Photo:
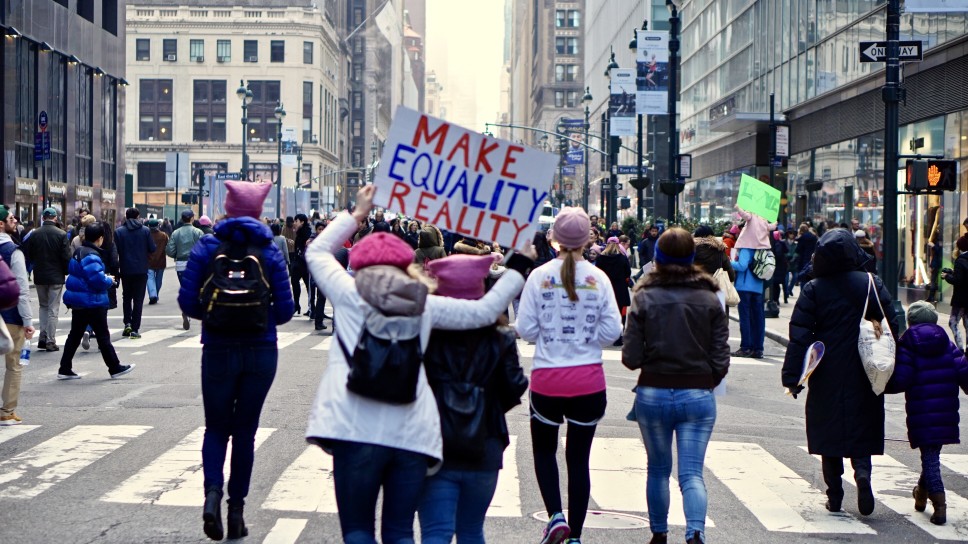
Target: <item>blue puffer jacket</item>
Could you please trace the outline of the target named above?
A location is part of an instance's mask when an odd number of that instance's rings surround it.
[[[958,386],[968,394],[968,361],[949,339],[944,329],[936,324],[925,323],[911,326],[899,339],[895,370],[887,387],[886,393],[905,393],[908,435],[911,448],[929,445],[959,444],[959,407]]]
[[[113,285],[113,281],[106,276],[101,250],[90,243],[85,243],[75,251],[68,265],[69,274],[65,286],[64,303],[71,308],[109,308],[109,302],[108,290]]]
[[[272,299],[272,306],[269,313],[269,324],[266,332],[260,335],[242,337],[225,335],[206,330],[203,322],[201,342],[207,345],[226,345],[276,343],[276,326],[286,323],[293,317],[294,305],[289,274],[283,254],[272,241],[273,237],[269,227],[248,216],[221,221],[215,228],[215,234],[204,235],[193,248],[181,280],[178,301],[182,311],[192,318],[201,319],[204,313],[199,298],[203,285],[209,274],[209,267],[223,239],[242,244],[263,247],[262,265],[264,273],[270,284]]]
[[[753,260],[756,250],[749,248],[743,248],[738,250],[738,260],[731,261],[732,267],[737,273],[735,287],[737,291],[742,291],[758,293],[762,293],[764,288],[764,281],[757,277],[753,273]]]

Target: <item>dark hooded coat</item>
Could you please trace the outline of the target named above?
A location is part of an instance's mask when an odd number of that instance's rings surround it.
[[[803,287],[789,324],[789,343],[782,372],[782,384],[786,387],[795,388],[800,377],[805,353],[813,342],[820,341],[825,344],[825,353],[821,362],[809,379],[806,406],[806,425],[808,448],[811,454],[836,457],[861,457],[884,454],[884,398],[874,394],[860,359],[857,345],[860,322],[868,293],[868,274],[864,271],[870,257],[859,247],[851,232],[841,229],[834,229],[824,234],[819,241],[814,256],[813,279]],[[874,282],[891,329],[897,339],[897,324],[890,293],[876,276]],[[866,318],[877,319],[884,317],[871,291]]]

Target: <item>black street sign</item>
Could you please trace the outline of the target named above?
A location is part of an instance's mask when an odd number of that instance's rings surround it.
[[[887,45],[887,41],[859,41],[860,55],[860,60],[863,63],[880,62],[885,62],[887,57],[886,51]],[[899,41],[899,61],[921,61],[923,58],[923,42],[918,40],[913,41]]]
[[[616,165],[615,168],[616,169],[615,174],[620,175],[638,175],[638,168],[633,165]],[[647,172],[648,168],[642,166],[642,171],[643,173]]]
[[[50,153],[50,133],[45,131],[43,132],[36,132],[35,134],[34,157],[35,161],[49,160],[51,158]]]
[[[215,174],[215,180],[228,180],[237,181],[242,179],[240,173],[236,172],[219,172]]]

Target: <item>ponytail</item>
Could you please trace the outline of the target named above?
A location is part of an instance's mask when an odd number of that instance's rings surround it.
[[[564,288],[571,302],[578,302],[579,298],[577,293],[575,280],[576,264],[574,252],[580,250],[575,250],[562,248],[562,251],[565,252],[563,265],[561,271],[561,277]]]

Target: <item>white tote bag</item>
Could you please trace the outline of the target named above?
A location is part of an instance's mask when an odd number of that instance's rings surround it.
[[[868,273],[869,281],[865,301],[865,305],[860,322],[858,342],[859,355],[874,393],[879,396],[883,393],[895,367],[895,341],[885,318],[876,323],[865,318],[867,311],[871,290],[873,290],[882,315],[886,316],[875,285],[872,274]]]

